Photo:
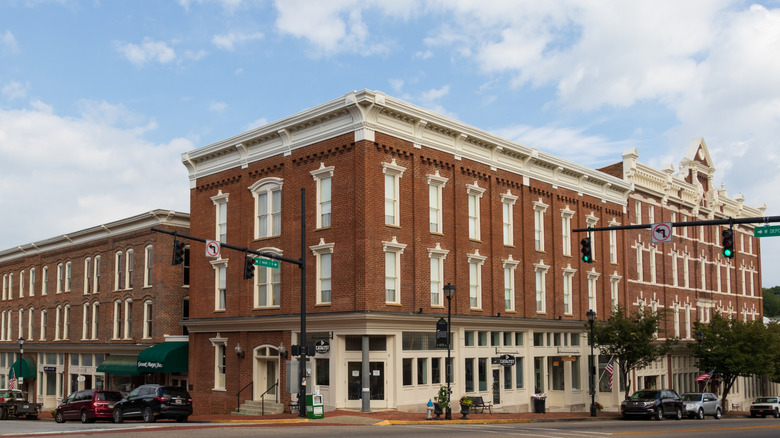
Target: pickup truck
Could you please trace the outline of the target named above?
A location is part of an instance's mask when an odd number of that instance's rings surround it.
[[[41,403],[32,403],[25,400],[24,396],[20,390],[16,390],[0,389],[0,420],[5,420],[11,417],[20,418],[24,418],[32,420],[38,419],[42,405]]]
[[[776,418],[780,417],[780,397],[774,396],[769,397],[759,397],[750,405],[750,416],[753,417],[759,416],[765,417],[769,414]]]

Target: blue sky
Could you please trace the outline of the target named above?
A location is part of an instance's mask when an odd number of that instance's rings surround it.
[[[640,161],[656,167],[679,164],[692,138],[704,137],[716,166],[715,182],[733,196],[742,193],[748,206],[768,205],[766,215],[780,215],[780,5],[778,1],[753,2],[721,0],[590,1],[350,0],[311,1],[195,0],[0,0],[0,212],[0,249],[49,238],[157,208],[189,211],[188,178],[179,155],[362,88],[379,90],[485,130],[595,168],[620,161],[624,149],[637,148]],[[780,240],[762,239],[764,286],[780,285],[780,270],[772,268],[780,256]]]

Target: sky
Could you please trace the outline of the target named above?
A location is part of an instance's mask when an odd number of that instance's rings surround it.
[[[621,161],[624,150],[637,148],[639,161],[654,167],[679,166],[692,139],[703,136],[716,167],[715,186],[724,186],[731,198],[743,193],[747,206],[766,206],[767,217],[780,214],[780,0],[755,2],[732,0],[552,0],[548,1],[470,0],[142,0],[0,0],[0,251],[161,208],[189,212],[189,179],[180,154],[224,139],[362,89],[378,90],[511,140],[596,168]],[[761,239],[764,287],[780,286],[780,237]]]

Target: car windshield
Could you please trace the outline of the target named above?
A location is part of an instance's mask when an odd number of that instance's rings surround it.
[[[176,388],[170,387],[172,388],[166,388],[163,390],[163,394],[172,397],[186,398],[190,398],[189,395],[186,390],[180,388]]]
[[[681,396],[681,397],[683,401],[700,401],[702,397],[702,394],[696,393],[686,393]]]
[[[777,403],[777,398],[773,397],[762,397],[764,398],[760,398],[756,399],[756,403]]]
[[[122,397],[120,393],[116,392],[99,392],[98,394],[97,392],[96,400],[101,401],[118,401],[122,399]]]
[[[638,391],[634,393],[631,397],[632,400],[647,399],[654,399],[658,398],[658,391],[651,390],[648,390],[644,391]]]

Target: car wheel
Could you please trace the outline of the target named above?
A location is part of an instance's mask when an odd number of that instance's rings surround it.
[[[675,410],[675,419],[677,420],[681,420],[683,416],[682,409],[683,408],[677,407]],[[703,412],[702,414],[702,419],[703,417]]]
[[[143,411],[143,421],[147,423],[151,423],[155,422],[156,419],[152,411],[151,407],[145,407]]]
[[[181,416],[176,417],[176,421],[181,423],[183,422],[187,422],[188,420],[188,416],[183,415]]]
[[[756,414],[752,412],[751,411],[750,416],[751,418],[755,418],[756,416]]]
[[[715,413],[714,416],[715,419],[718,420],[722,418],[722,412],[720,408],[717,408]]]
[[[777,410],[779,409],[775,409],[773,412],[774,419],[775,418],[776,418],[780,417],[780,411]]]
[[[82,423],[89,423],[91,422],[89,418],[86,410],[83,410],[82,409],[80,418]]]
[[[7,420],[8,418],[8,409],[4,407],[3,407],[1,408],[0,409],[0,420]]]
[[[702,408],[700,408],[697,413],[697,416],[696,414],[697,419],[703,420],[705,417],[704,412]]]
[[[113,422],[116,423],[123,423],[123,414],[121,409],[114,409],[113,414]]]
[[[60,411],[56,411],[54,417],[55,421],[58,423],[63,423],[66,421]]]
[[[655,414],[655,416],[654,418],[659,421],[662,420],[663,420],[664,416],[663,408],[659,406]]]

